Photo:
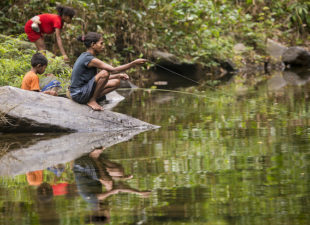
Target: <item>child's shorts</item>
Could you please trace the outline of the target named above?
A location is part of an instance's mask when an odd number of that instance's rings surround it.
[[[42,34],[34,31],[33,30],[31,27],[32,22],[33,24],[32,20],[28,20],[24,28],[25,32],[27,35],[30,42],[34,42],[38,40],[39,38],[43,37]]]
[[[96,85],[95,78],[94,76],[88,83],[83,86],[79,88],[72,89],[72,88],[70,89],[71,97],[74,101],[80,103],[80,104],[84,104],[88,103],[91,97],[93,96]]]

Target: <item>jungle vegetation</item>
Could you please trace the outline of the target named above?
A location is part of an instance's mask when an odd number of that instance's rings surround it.
[[[72,64],[85,47],[76,41],[76,37],[89,31],[96,31],[103,35],[105,43],[105,51],[101,56],[106,62],[117,65],[139,57],[149,58],[154,48],[174,54],[186,62],[195,62],[210,68],[217,66],[217,60],[231,60],[238,66],[243,66],[248,62],[257,62],[264,61],[265,54],[264,49],[267,37],[289,45],[298,45],[309,46],[310,17],[308,13],[310,9],[310,3],[306,0],[293,1],[289,0],[145,0],[138,1],[134,0],[123,1],[115,0],[3,0],[0,3],[0,33],[27,41],[23,29],[25,22],[35,15],[43,13],[56,13],[55,6],[59,4],[75,7],[77,14],[72,24],[66,26],[62,34],[66,50],[70,56]],[[25,67],[29,65],[28,61],[34,50],[25,50],[21,51],[12,44],[1,41],[0,46],[0,85],[8,85],[19,86],[22,75],[26,72]],[[59,55],[52,43],[55,43],[54,36],[47,37],[48,49]],[[243,43],[247,49],[241,53],[234,52],[233,47],[238,43]],[[60,69],[62,76],[69,77],[71,72]]]

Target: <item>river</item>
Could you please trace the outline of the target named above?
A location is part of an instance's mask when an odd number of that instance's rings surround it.
[[[141,133],[129,138],[124,133],[124,141],[113,145],[109,144],[93,151],[94,145],[84,150],[84,155],[74,156],[75,145],[66,153],[55,150],[54,160],[62,161],[41,170],[17,172],[0,177],[0,224],[40,224],[44,225],[73,224],[150,224],[173,225],[196,224],[211,225],[255,225],[270,224],[275,225],[310,224],[310,116],[309,111],[310,85],[307,77],[297,77],[293,74],[278,72],[254,86],[245,87],[235,82],[234,86],[228,83],[220,88],[207,88],[202,92],[191,92],[192,89],[164,90],[139,89],[131,91],[124,90],[119,93],[126,95],[126,99],[118,104],[112,111],[120,112],[162,127],[157,129]],[[78,140],[65,134],[20,134],[16,135],[0,134],[1,157],[9,156],[18,164],[28,157],[26,152],[20,153],[20,149],[40,144],[44,148],[52,149],[67,137],[78,145]],[[34,166],[40,161],[33,160]],[[44,153],[39,158],[44,161]]]

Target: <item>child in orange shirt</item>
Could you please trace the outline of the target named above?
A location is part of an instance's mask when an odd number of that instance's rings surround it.
[[[27,73],[26,74],[23,79],[21,89],[33,91],[40,91],[39,80],[39,78],[37,74],[43,74],[48,64],[48,61],[44,55],[40,53],[35,53],[37,54],[34,54],[31,60],[32,69]],[[57,96],[57,92],[52,89],[47,90],[43,91],[43,93],[52,95]]]

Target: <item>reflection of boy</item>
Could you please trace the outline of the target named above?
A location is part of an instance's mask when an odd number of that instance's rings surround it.
[[[43,181],[43,170],[39,170],[37,171],[28,172],[26,175],[27,179],[29,185],[34,186],[39,186]]]
[[[50,196],[51,195],[46,196],[49,198],[50,197],[62,195],[66,195],[68,192],[68,185],[70,185],[66,182],[52,184],[52,185],[45,182],[43,182],[43,170],[39,170],[37,171],[33,171],[29,172],[26,174],[27,180],[29,185],[33,186],[37,186],[37,188],[38,194],[43,193],[42,195],[38,195],[42,197],[43,200],[44,196],[44,193],[48,193],[52,195]]]
[[[37,74],[43,74],[48,64],[48,61],[44,55],[40,53],[37,53],[32,56],[31,63],[32,67],[30,71],[26,73],[22,81],[22,84],[21,89],[33,91],[40,91],[39,78]],[[58,93],[54,90],[50,89],[44,89],[43,93],[52,95],[56,96],[57,94]],[[60,83],[56,85],[60,86]]]

